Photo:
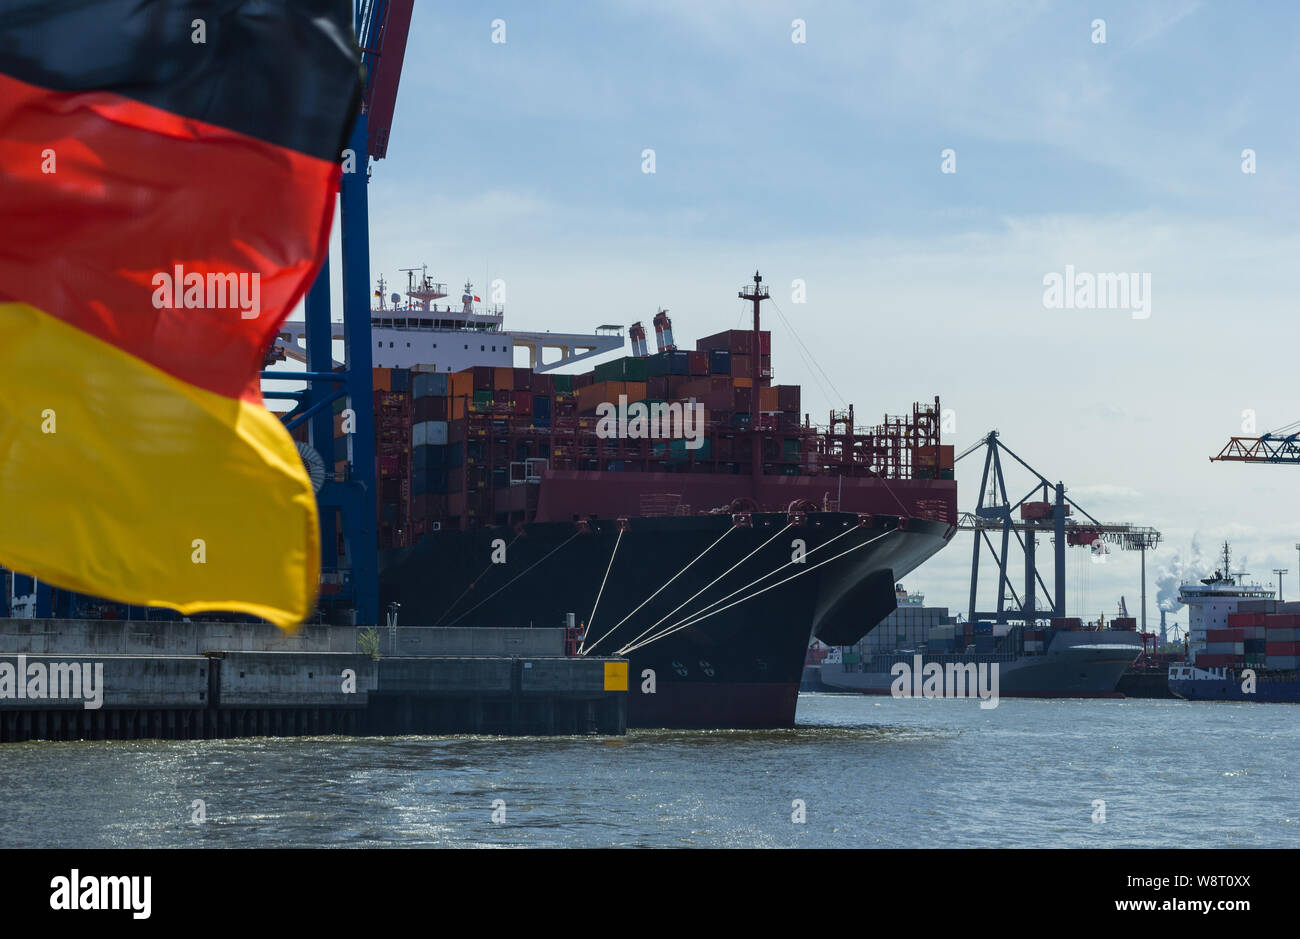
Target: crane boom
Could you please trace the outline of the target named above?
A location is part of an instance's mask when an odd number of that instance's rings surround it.
[[[385,157],[413,9],[414,0],[362,0],[358,5],[357,31],[365,74],[363,101],[368,123],[367,156],[377,160]]]
[[[1211,462],[1226,461],[1256,463],[1300,463],[1300,430],[1293,429],[1300,425],[1300,421],[1285,428],[1256,437],[1232,437],[1217,456],[1210,457]]]

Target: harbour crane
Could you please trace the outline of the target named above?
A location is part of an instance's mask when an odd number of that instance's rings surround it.
[[[262,371],[262,380],[307,382],[303,390],[264,390],[263,397],[293,400],[293,408],[281,416],[288,429],[309,421],[311,448],[333,467],[334,428],[332,406],[340,397],[350,401],[354,418],[346,479],[326,471],[317,490],[322,558],[322,581],[336,589],[335,604],[351,603],[357,625],[377,625],[379,620],[377,507],[372,374],[368,186],[371,162],[386,155],[414,0],[354,0],[354,22],[364,76],[360,112],[340,159],[344,167],[340,185],[343,338],[345,366],[336,372],[333,359],[329,259],[325,260],[305,299],[306,371]],[[339,562],[339,534],[344,548],[343,567]]]
[[[958,529],[974,532],[973,554],[968,614],[970,622],[982,619],[1003,623],[1065,616],[1065,547],[1088,546],[1100,554],[1111,544],[1123,550],[1139,550],[1142,558],[1142,630],[1146,629],[1145,614],[1146,603],[1145,552],[1158,546],[1163,536],[1157,529],[1125,523],[1103,524],[1066,496],[1064,484],[1051,482],[1007,447],[994,429],[955,457],[955,463],[984,447],[986,451],[979,499],[975,511],[960,513]],[[998,568],[998,595],[996,611],[979,611],[976,607],[981,550],[987,548]],[[1001,457],[1003,452],[1036,478],[1030,490],[1016,502],[1010,501]],[[1054,583],[1050,591],[1036,566],[1036,538],[1040,531],[1054,535]],[[1013,536],[1024,556],[1023,597],[1018,595],[1008,573]],[[1047,607],[1039,603],[1039,587],[1044,597],[1052,597]],[[1069,518],[1074,509],[1083,519]],[[993,533],[1000,535],[999,544],[994,544]]]
[[[1231,437],[1218,455],[1208,458],[1213,462],[1281,463],[1290,464],[1300,464],[1300,420],[1257,437]]]

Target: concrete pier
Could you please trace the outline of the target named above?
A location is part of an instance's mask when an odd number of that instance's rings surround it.
[[[337,626],[306,627],[294,637],[268,625],[251,624],[0,619],[0,741],[95,739],[204,739],[224,737],[336,734],[621,734],[626,732],[627,662],[621,659],[564,657],[563,630],[407,627],[380,630],[379,659],[361,652],[358,628]]]

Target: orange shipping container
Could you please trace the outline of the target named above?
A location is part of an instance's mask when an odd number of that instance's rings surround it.
[[[752,388],[752,378],[746,377],[737,377],[732,380],[733,387],[738,388]]]
[[[626,393],[629,403],[637,401],[644,401],[647,395],[647,382],[632,381],[625,383]],[[611,400],[617,404],[617,395]]]
[[[617,405],[619,396],[627,393],[626,382],[608,381],[596,383],[578,390],[578,408],[580,413],[593,413],[599,404],[606,402]],[[632,383],[642,385],[644,395],[644,383]]]
[[[452,396],[457,397],[472,397],[473,393],[473,375],[471,371],[464,371],[449,374],[449,388]]]
[[[765,412],[774,412],[778,410],[778,389],[775,387],[760,387],[760,411]]]
[[[495,367],[493,371],[493,390],[514,391],[514,370],[510,367]]]
[[[391,370],[387,368],[374,368],[372,371],[372,381],[373,389],[377,391],[391,391]]]

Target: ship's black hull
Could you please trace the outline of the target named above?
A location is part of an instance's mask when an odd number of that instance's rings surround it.
[[[556,626],[571,612],[587,627],[586,649],[600,655],[625,654],[630,660],[628,726],[740,728],[792,726],[809,635],[838,643],[855,641],[894,609],[894,583],[940,549],[953,532],[947,523],[875,515],[864,525],[850,513],[815,513],[793,527],[785,514],[754,514],[751,527],[736,527],[727,515],[630,519],[623,532],[614,520],[592,521],[585,533],[566,523],[533,523],[518,532],[505,528],[434,532],[415,547],[388,552],[381,558],[381,604],[400,603],[400,621],[405,625]],[[693,614],[712,613],[708,618],[665,634]],[[493,563],[493,553],[505,545],[505,563]],[[802,563],[790,563],[801,549],[807,553]]]

